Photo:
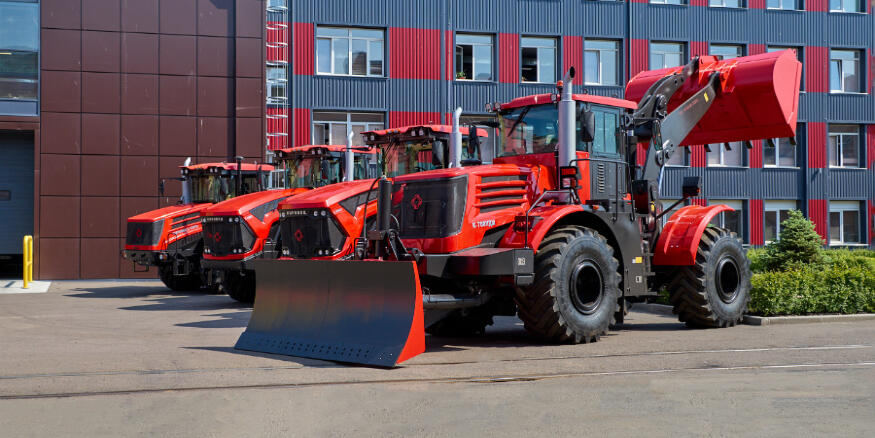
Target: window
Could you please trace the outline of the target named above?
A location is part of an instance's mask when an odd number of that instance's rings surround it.
[[[8,2],[0,1],[0,99],[29,100],[34,100],[38,99],[39,43],[39,6],[35,0],[28,2]]]
[[[461,126],[467,126],[473,124],[479,128],[487,131],[489,137],[479,139],[480,143],[480,155],[483,163],[491,163],[495,153],[495,145],[498,130],[494,126],[497,122],[496,117],[491,115],[462,115],[460,119]]]
[[[364,76],[383,76],[384,44],[384,31],[377,29],[349,28],[319,27],[316,32],[317,74]]]
[[[553,83],[556,79],[555,77],[556,63],[556,39],[552,38],[545,38],[523,37],[521,40],[521,82]]]
[[[725,59],[730,59],[738,57],[743,56],[743,46],[739,45],[719,44],[711,44],[709,54],[715,56],[722,60]]]
[[[828,145],[829,161],[830,167],[860,167],[860,162],[859,156],[860,152],[859,142],[860,132],[858,125],[829,125],[829,141]]]
[[[268,67],[266,72],[267,74],[267,103],[272,104],[278,104],[285,103],[287,99],[286,89],[287,85],[287,69],[284,67]]]
[[[793,50],[796,55],[798,61],[804,65],[803,53],[803,49],[801,47],[783,46],[767,46],[767,52],[770,53],[788,49]],[[802,75],[800,79],[800,90],[804,90],[805,76],[805,70],[803,67],[802,71]]]
[[[781,225],[785,220],[789,218],[789,211],[797,209],[796,201],[764,201],[764,239],[766,243],[774,241],[779,238],[781,230]]]
[[[593,110],[595,121],[595,131],[591,151],[596,154],[618,154],[618,148],[617,131],[619,127],[619,113],[615,110],[607,110],[596,107]]]
[[[585,40],[585,83],[593,85],[617,85],[619,73],[619,42],[608,40]]]
[[[711,150],[707,153],[707,166],[714,166],[739,167],[744,166],[743,155],[743,151],[744,147],[743,142],[730,142],[732,143],[714,144],[710,144],[709,146]]]
[[[686,0],[650,0],[650,3],[655,4],[667,4],[678,5],[682,5],[686,4]]]
[[[829,240],[831,245],[856,244],[862,243],[860,230],[861,226],[860,215],[860,203],[856,201],[831,201],[829,204]]]
[[[741,0],[709,0],[709,6],[712,7],[738,8],[745,8],[745,3]]]
[[[351,130],[354,134],[353,145],[360,146],[364,144],[361,136],[362,132],[384,128],[384,118],[382,114],[370,113],[319,112],[313,112],[312,144],[333,144],[346,145],[347,132]]]
[[[460,80],[493,81],[493,36],[483,35],[456,34],[455,62],[456,70],[456,79]]]
[[[739,200],[709,200],[708,204],[711,205],[724,204],[734,209],[731,211],[724,211],[715,216],[710,223],[715,226],[723,228],[736,233],[739,237],[743,237],[743,201]]]
[[[803,0],[767,0],[767,9],[778,10],[803,10]]]
[[[661,42],[651,42],[650,47],[650,69],[652,70],[673,67],[677,67],[683,65],[683,60],[685,57],[685,46],[683,43]]]
[[[795,146],[791,144],[789,138],[775,138],[763,142],[763,163],[765,166],[780,167],[796,167],[796,153]]]
[[[863,82],[861,73],[861,58],[859,50],[830,50],[830,92],[856,93],[861,91]]]
[[[864,12],[862,0],[829,0],[830,9],[829,7],[830,12],[836,12],[855,13]]]

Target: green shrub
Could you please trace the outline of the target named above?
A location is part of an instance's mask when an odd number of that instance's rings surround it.
[[[875,270],[865,267],[844,265],[843,261],[834,266],[826,267],[810,267],[782,272],[767,272],[754,274],[752,280],[750,311],[764,316],[775,315],[796,315],[818,313],[844,313],[875,312]],[[872,257],[847,257],[855,263],[862,259],[872,260]]]
[[[781,223],[781,230],[780,239],[765,246],[765,253],[761,255],[761,261],[765,269],[772,271],[780,271],[797,268],[801,265],[819,264],[822,260],[821,254],[823,241],[820,235],[816,233],[813,223],[804,217],[799,210],[790,210],[788,219]]]
[[[747,256],[751,262],[750,268],[753,273],[763,272],[767,271],[766,259],[766,254],[765,249],[761,248],[752,248],[747,250]]]

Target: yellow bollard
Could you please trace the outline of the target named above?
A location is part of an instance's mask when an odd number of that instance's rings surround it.
[[[27,234],[23,239],[23,288],[25,289],[29,288],[29,283],[33,282],[33,237]]]

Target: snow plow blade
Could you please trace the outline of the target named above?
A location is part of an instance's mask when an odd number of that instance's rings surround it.
[[[719,97],[680,145],[697,145],[761,139],[794,137],[797,125],[799,93],[802,66],[791,49],[777,52],[719,60],[713,56],[703,56],[699,58],[698,72],[693,74],[669,101],[667,111],[671,112],[706,85],[712,72],[720,72],[718,89]],[[640,72],[630,80],[626,88],[626,99],[639,102],[654,82],[668,75],[680,72],[683,67]]]
[[[235,344],[236,349],[386,367],[392,367],[423,352],[425,348],[422,295],[415,262],[296,260],[257,260],[253,263],[257,278],[256,298],[248,327]]]

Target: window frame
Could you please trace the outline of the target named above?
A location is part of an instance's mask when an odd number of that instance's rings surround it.
[[[684,60],[687,59],[688,47],[687,42],[681,41],[650,41],[648,48],[648,65],[650,70],[679,67],[684,65]],[[664,56],[667,53],[677,53],[675,52],[661,52],[663,57],[663,62],[661,67],[654,67],[652,63],[652,58],[654,54],[653,46],[656,44],[673,44],[679,46],[680,52],[680,61],[679,65],[666,67]]]
[[[676,6],[687,6],[688,4],[688,0],[677,0],[677,3],[674,3],[673,0],[649,0],[650,5],[651,4],[665,5]]]
[[[735,9],[747,9],[747,2],[744,0],[738,0],[738,6],[726,6],[726,0],[708,0],[708,7],[718,8]],[[712,3],[716,1],[720,1],[724,4],[720,5],[715,5]]]
[[[731,231],[735,231],[745,244],[748,244],[748,240],[746,231],[747,227],[746,218],[746,204],[744,200],[740,199],[708,199],[706,204],[711,205],[724,204],[730,207],[739,214],[739,230],[728,230]],[[725,223],[725,211],[722,211],[715,216],[710,223],[717,219],[719,228],[726,228]]]
[[[827,164],[829,168],[844,169],[857,169],[864,168],[863,158],[862,154],[863,148],[862,141],[865,139],[861,132],[861,125],[851,124],[828,124],[827,129]],[[844,159],[843,155],[844,136],[855,136],[857,149],[856,153],[857,157],[857,165],[853,166],[847,166],[843,164]],[[837,141],[837,145],[836,156],[838,164],[833,166],[830,160],[831,138],[835,135],[842,141]],[[856,133],[842,132],[833,132],[834,127],[856,127]]]
[[[865,49],[855,48],[835,48],[829,47],[828,74],[828,85],[830,94],[866,94],[866,77],[867,65],[865,54]],[[858,91],[849,91],[845,90],[844,71],[844,64],[849,61],[839,58],[833,58],[833,52],[853,52],[855,56],[855,61],[857,68],[855,74],[857,77],[857,85]],[[832,65],[834,61],[839,61],[839,79],[840,89],[833,89]]]
[[[559,38],[551,35],[520,35],[520,83],[531,84],[552,84],[557,81],[560,74]],[[523,41],[527,39],[544,40],[550,40],[553,44],[551,48],[553,53],[553,77],[548,80],[544,80],[541,76],[541,59],[537,49],[546,48],[550,48],[546,46],[526,46]],[[536,71],[537,81],[529,81],[523,80],[523,76],[522,72],[523,66],[523,50],[527,48],[532,48],[536,49]]]
[[[284,66],[267,66],[265,71],[266,85],[266,102],[269,104],[282,104],[288,102],[288,67]],[[273,71],[282,71],[284,74],[279,78],[270,78],[270,72]],[[282,89],[282,96],[275,96],[273,92],[275,86]]]
[[[768,168],[779,168],[798,169],[799,167],[797,146],[791,145],[788,138],[774,138],[770,140],[775,144],[774,153],[775,164],[767,164],[765,159],[767,146],[766,140],[763,140],[762,148],[763,156],[763,167]],[[784,141],[793,151],[793,165],[789,166],[780,164],[780,160],[781,154],[780,155],[781,145]]]
[[[28,75],[16,75],[2,76],[11,83],[27,84],[28,94],[15,93],[9,97],[0,97],[0,101],[13,103],[12,113],[0,113],[14,116],[27,116],[38,115],[40,111],[39,106],[41,99],[41,77],[42,73],[41,54],[42,32],[41,8],[40,1],[33,1],[4,1],[0,2],[9,5],[29,9],[35,20],[35,28],[26,28],[33,33],[34,41],[27,47],[8,47],[0,43],[0,52],[25,56],[34,58],[35,62],[33,76]],[[20,113],[16,111],[18,102],[24,105]],[[30,96],[29,91],[33,91],[33,97]],[[21,29],[14,33],[21,34]]]
[[[782,211],[799,210],[798,201],[792,200],[764,200],[763,205],[763,240],[765,244],[772,242],[771,240],[766,240],[766,216],[770,213],[775,213],[776,226],[775,235],[777,239],[780,239],[781,225],[780,214]]]
[[[805,11],[805,7],[804,0],[794,0],[794,9],[786,9],[782,7],[775,8],[768,5],[768,0],[766,0],[765,5],[765,9],[768,11],[775,11],[794,12],[798,12]]]
[[[861,246],[866,244],[866,237],[863,228],[863,222],[861,202],[854,200],[838,200],[829,202],[828,213],[827,217],[828,225],[827,229],[828,233],[828,242],[829,246]],[[857,230],[858,240],[855,242],[848,242],[844,240],[845,230],[844,218],[847,211],[851,211],[856,212],[857,218]],[[830,217],[834,213],[839,213],[839,239],[835,240],[831,232],[833,224]]]
[[[842,9],[832,9],[832,0],[829,0],[827,6],[828,10],[826,11],[829,13],[859,14],[866,14],[866,4],[861,0],[838,0],[842,5]],[[855,2],[857,10],[850,11],[844,9],[845,3]]]
[[[590,79],[586,73],[586,65],[584,65],[584,81],[585,85],[602,86],[619,86],[621,81],[620,76],[622,75],[621,60],[621,42],[617,40],[592,38],[590,39],[584,39],[584,63],[587,56],[587,52],[596,52],[598,57],[598,63],[597,68],[599,77],[597,82],[590,81]],[[603,54],[613,52],[613,59],[615,72],[615,76],[613,79],[613,83],[609,84],[604,83],[603,78]],[[597,48],[587,49],[587,42],[607,42],[611,43],[615,46],[615,50]]]
[[[352,131],[353,126],[364,126],[363,132],[372,130],[385,129],[386,123],[386,114],[382,112],[356,111],[330,110],[315,110],[312,115],[310,126],[310,144],[333,144],[346,145],[346,138],[341,139],[339,142],[331,138],[332,128],[333,125],[346,125],[346,132]],[[383,121],[381,122],[353,122],[351,119],[353,114],[379,115]],[[326,142],[315,140],[316,124],[327,125],[328,141]],[[345,122],[329,120],[317,120],[317,114],[321,115],[324,113],[345,114],[346,118]],[[356,146],[356,139],[361,136],[354,136],[353,143]]]
[[[485,83],[496,82],[496,38],[494,34],[487,33],[467,32],[457,32],[454,34],[453,47],[453,80],[463,82],[476,82]],[[476,36],[489,37],[491,43],[487,45],[490,47],[490,79],[476,79],[476,61],[473,46],[488,46],[484,43],[458,43],[458,37],[461,36]],[[458,78],[458,70],[456,50],[461,45],[465,45],[472,46],[472,78]]]
[[[387,75],[386,62],[387,58],[386,29],[374,27],[338,26],[328,25],[317,25],[314,31],[314,44],[313,49],[315,54],[314,59],[315,66],[314,71],[317,76],[331,76],[365,78],[385,78]],[[349,73],[335,73],[334,41],[342,39],[347,41],[347,50]],[[353,40],[362,40],[366,41],[365,75],[361,75],[353,74]],[[381,41],[382,49],[381,74],[377,75],[370,73],[371,54],[370,49],[371,42]],[[330,41],[329,51],[330,69],[329,73],[319,71],[319,51],[318,47],[320,39]],[[382,33],[382,38],[366,37],[352,37],[352,30],[378,31]],[[319,36],[319,29],[343,29],[347,31],[347,36]]]
[[[745,168],[749,167],[748,160],[745,151],[747,148],[744,144],[744,142],[729,142],[731,149],[737,145],[739,148],[741,156],[738,165],[726,164],[726,160],[723,155],[727,152],[723,143],[709,145],[713,151],[710,152],[706,151],[705,163],[706,167],[740,168]],[[718,163],[711,163],[709,159],[711,153],[715,153],[714,149],[715,147],[719,150],[720,158]]]

